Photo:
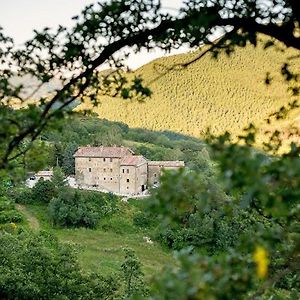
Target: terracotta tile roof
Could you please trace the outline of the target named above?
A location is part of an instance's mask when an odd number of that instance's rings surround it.
[[[128,148],[122,147],[105,147],[102,146],[98,147],[79,147],[75,154],[74,153],[74,157],[100,157],[117,158],[121,158],[127,156],[133,155],[133,151]]]
[[[149,166],[153,166],[168,167],[184,167],[185,165],[184,161],[149,161],[148,164]]]
[[[143,156],[125,156],[121,161],[120,165],[127,166],[137,166],[141,165],[148,162],[147,161]]]

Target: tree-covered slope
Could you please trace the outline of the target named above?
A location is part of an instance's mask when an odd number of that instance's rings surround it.
[[[236,134],[251,122],[258,124],[269,115],[292,99],[287,90],[287,85],[280,73],[283,64],[287,58],[295,54],[293,50],[288,49],[284,56],[280,50],[273,47],[263,49],[267,38],[262,36],[262,42],[255,47],[248,45],[243,48],[238,48],[229,58],[225,53],[221,53],[217,59],[213,59],[210,53],[195,62],[184,68],[179,65],[191,61],[201,53],[205,48],[190,53],[160,58],[149,63],[135,71],[133,75],[140,75],[144,80],[145,84],[151,88],[153,95],[143,103],[132,100],[128,101],[116,98],[102,97],[100,106],[94,110],[102,117],[110,120],[126,122],[129,126],[147,128],[157,130],[170,130],[194,136],[198,136],[209,127],[216,133],[220,133],[227,129]],[[270,85],[265,85],[265,79],[268,71],[272,79]],[[299,65],[300,59],[291,61],[295,66]]]

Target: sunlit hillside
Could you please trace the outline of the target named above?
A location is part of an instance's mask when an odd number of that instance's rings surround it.
[[[140,127],[158,130],[166,129],[191,135],[198,136],[209,127],[216,133],[220,133],[227,129],[236,134],[250,122],[259,123],[291,98],[287,91],[287,86],[280,74],[281,67],[284,61],[282,53],[273,47],[264,50],[262,41],[256,48],[249,44],[246,48],[239,48],[229,57],[222,53],[217,60],[209,54],[185,68],[177,67],[171,70],[172,66],[193,60],[202,50],[186,54],[164,57],[153,61],[136,70],[134,74],[142,76],[154,95],[143,103],[106,97],[101,98],[101,105],[95,110],[100,117],[124,122],[133,127]],[[265,80],[268,71],[272,78],[272,84],[267,86]],[[296,53],[291,50],[286,51],[286,58]],[[294,65],[300,65],[300,60],[293,60]]]

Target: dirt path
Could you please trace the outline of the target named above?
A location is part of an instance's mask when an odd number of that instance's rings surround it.
[[[20,204],[16,204],[16,209],[23,214],[26,218],[29,224],[30,228],[34,230],[38,230],[40,227],[40,225],[38,219],[27,210],[25,206]]]

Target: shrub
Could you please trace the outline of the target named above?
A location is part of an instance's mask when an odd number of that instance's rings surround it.
[[[14,203],[9,200],[5,197],[0,197],[0,224],[13,223],[19,223],[23,221],[23,217],[21,213],[18,212],[15,208]]]
[[[55,186],[51,181],[45,180],[39,180],[36,185],[32,188],[32,197],[33,201],[49,203],[51,199],[55,197],[57,194],[57,190],[56,192]]]
[[[135,226],[136,226],[144,228],[149,227],[154,224],[154,216],[153,216],[148,213],[142,212],[138,212],[140,213],[135,214],[133,218],[133,222]]]
[[[58,197],[51,200],[49,204],[48,209],[50,216],[54,224],[62,226],[71,227],[86,227],[93,228],[97,225],[100,215],[93,206],[84,199],[79,192],[68,188],[64,188],[61,192],[60,190]]]
[[[33,300],[44,299],[108,299],[113,298],[118,286],[117,280],[111,277],[104,277],[96,273],[86,273],[80,268],[77,256],[69,245],[59,243],[57,239],[45,232],[36,234],[23,232],[19,234],[0,234],[0,299],[31,299]]]
[[[142,271],[142,265],[140,261],[133,250],[125,248],[125,261],[122,263],[121,268],[122,271],[121,276],[125,284],[124,288],[125,288],[124,292],[126,299],[131,298],[136,299],[145,298],[141,296],[147,296],[148,292],[144,280],[144,274]]]
[[[82,200],[92,206],[99,214],[102,217],[110,215],[118,211],[118,197],[111,193],[102,193],[90,191],[78,191],[79,194]]]
[[[23,216],[18,211],[14,210],[10,210],[6,211],[1,211],[0,214],[0,224],[8,223],[12,222],[15,223],[19,223],[23,221]]]
[[[14,189],[10,192],[9,196],[17,203],[24,204],[32,203],[34,201],[33,196],[32,190],[28,188],[20,188],[18,189]]]
[[[0,212],[8,210],[14,209],[14,204],[5,197],[0,197]]]

